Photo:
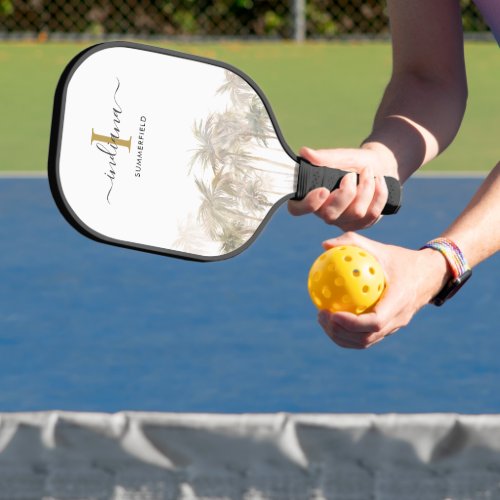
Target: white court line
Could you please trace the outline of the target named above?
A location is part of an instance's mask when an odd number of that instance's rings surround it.
[[[484,178],[488,175],[488,171],[425,171],[421,172],[416,172],[411,178],[424,178],[422,179],[431,178],[435,179],[464,178]],[[44,171],[0,171],[0,179],[33,179],[46,178],[48,174]]]
[[[0,179],[30,179],[47,178],[47,173],[44,171],[0,171]]]
[[[484,178],[488,175],[489,171],[424,171],[420,172],[416,172],[412,177],[415,178],[421,178],[425,179],[430,178],[436,179],[465,178]]]

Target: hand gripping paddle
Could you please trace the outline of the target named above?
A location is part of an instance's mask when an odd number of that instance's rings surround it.
[[[52,194],[63,215],[77,230],[94,240],[125,247],[188,259],[208,261],[225,259],[236,255],[250,245],[277,207],[288,199],[302,199],[310,190],[323,186],[331,190],[336,189],[346,172],[333,168],[314,166],[294,154],[284,140],[266,97],[254,82],[240,70],[224,63],[168,50],[126,42],[109,42],[88,48],[75,57],[64,70],[56,90],[49,157],[49,178]],[[395,213],[400,205],[401,189],[397,179],[385,177],[390,194],[383,214]]]

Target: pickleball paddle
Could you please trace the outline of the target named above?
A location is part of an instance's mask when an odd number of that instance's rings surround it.
[[[294,154],[284,140],[267,99],[257,85],[240,70],[222,62],[150,46],[127,42],[109,42],[96,45],[81,52],[68,64],[59,81],[55,95],[48,168],[52,194],[62,214],[81,233],[100,242],[182,258],[205,261],[220,260],[237,255],[251,244],[274,211],[287,200],[303,198],[311,190],[321,186],[335,190],[346,172],[338,169],[312,165]],[[389,195],[383,214],[395,213],[400,206],[401,188],[397,179],[386,177]]]

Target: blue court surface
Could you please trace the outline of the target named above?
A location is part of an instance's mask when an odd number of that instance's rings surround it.
[[[0,411],[64,410],[113,412],[120,410],[206,412],[425,412],[495,413],[500,411],[500,329],[499,325],[500,255],[478,266],[470,282],[455,299],[441,308],[425,307],[408,327],[368,351],[343,350],[331,342],[316,323],[316,311],[307,294],[306,283],[309,266],[321,251],[320,241],[340,233],[313,216],[293,218],[283,206],[253,245],[237,258],[217,263],[188,262],[99,244],[83,237],[65,222],[53,203],[46,179],[0,179]],[[481,182],[478,178],[422,179],[411,179],[405,187],[403,209],[363,234],[382,241],[416,248],[437,235],[456,216]]]

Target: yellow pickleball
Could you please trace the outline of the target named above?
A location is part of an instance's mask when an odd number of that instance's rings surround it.
[[[368,312],[377,302],[382,294],[385,287],[385,279],[382,267],[375,257],[365,250],[355,246],[339,246],[328,250],[318,257],[311,267],[308,278],[308,290],[314,304],[320,309],[325,309],[333,312],[346,311],[358,314]]]

